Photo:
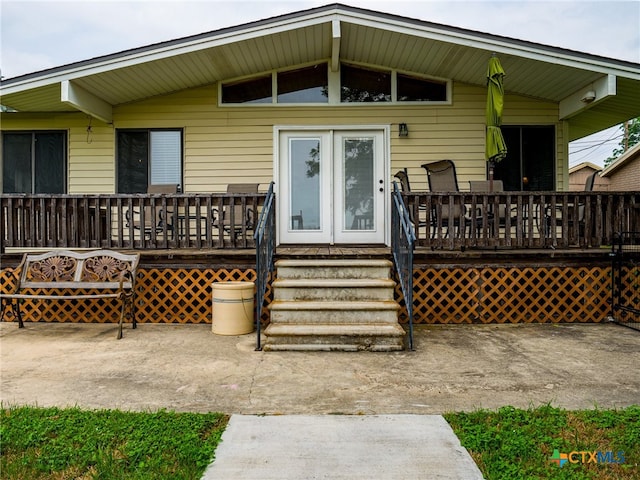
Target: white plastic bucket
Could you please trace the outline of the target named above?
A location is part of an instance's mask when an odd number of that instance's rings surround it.
[[[241,335],[253,332],[254,328],[254,292],[255,286],[254,282],[236,281],[231,281],[227,282],[216,282],[212,284],[212,332],[221,335]]]

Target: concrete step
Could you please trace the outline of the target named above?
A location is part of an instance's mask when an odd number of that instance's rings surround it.
[[[396,351],[404,349],[404,329],[398,324],[371,324],[365,325],[326,325],[322,324],[302,325],[294,325],[270,324],[265,331],[265,335],[268,339],[263,348],[267,351],[295,350],[308,351]]]
[[[395,301],[333,301],[329,302],[317,301],[283,301],[277,300],[270,305],[271,315],[271,324],[278,324],[282,323],[291,324],[315,324],[348,325],[376,323],[385,324],[397,324],[397,313],[400,307]]]
[[[274,300],[309,300],[342,301],[356,300],[365,301],[373,300],[388,301],[394,300],[395,282],[390,279],[278,279],[273,282],[272,287],[274,294]]]
[[[278,279],[361,279],[365,278],[372,279],[385,279],[390,278],[392,264],[389,260],[367,259],[337,259],[325,260],[279,260],[275,263]]]
[[[289,350],[396,351],[404,348],[405,331],[398,323],[398,311],[400,307],[394,298],[395,282],[390,279],[392,262],[382,259],[313,259],[309,260],[280,260],[276,262],[277,278],[272,285],[274,300],[270,306],[270,324],[265,330],[264,350]]]

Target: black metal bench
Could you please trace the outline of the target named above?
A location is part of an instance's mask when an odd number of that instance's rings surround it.
[[[14,313],[18,320],[19,328],[24,328],[20,307],[21,301],[25,299],[56,300],[75,300],[109,298],[118,299],[121,303],[119,326],[117,338],[122,338],[122,330],[126,307],[129,305],[132,327],[136,329],[135,304],[135,283],[136,271],[140,258],[140,254],[128,254],[107,250],[97,250],[88,252],[54,251],[41,254],[25,254],[20,264],[13,273],[17,282],[12,293],[0,293],[0,322],[3,319],[7,303],[11,303]]]

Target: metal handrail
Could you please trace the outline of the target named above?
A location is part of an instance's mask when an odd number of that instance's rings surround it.
[[[401,193],[396,182],[393,182],[391,223],[392,227],[391,244],[393,257],[396,270],[400,282],[402,293],[404,298],[408,316],[409,332],[409,349],[414,351],[413,332],[413,254],[416,238],[414,228],[410,218],[409,212],[405,204]]]
[[[261,350],[261,313],[270,273],[274,270],[274,260],[276,234],[275,229],[275,195],[273,190],[274,182],[271,182],[265,199],[264,205],[259,217],[254,236],[256,247],[256,311],[255,315],[257,339],[256,340],[256,351]]]
[[[640,331],[640,291],[637,287],[637,279],[640,274],[640,231],[637,232],[621,232],[616,234],[610,255],[612,259],[611,288],[611,309],[609,320]]]

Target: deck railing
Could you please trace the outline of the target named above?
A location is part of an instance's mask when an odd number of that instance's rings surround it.
[[[0,236],[2,252],[9,248],[102,248],[148,250],[169,248],[190,249],[255,249],[254,231],[266,194],[226,194],[45,195],[0,194]],[[416,247],[451,250],[470,248],[598,248],[612,243],[616,232],[640,230],[640,192],[548,192],[442,193],[413,192],[402,194],[415,227]]]
[[[16,195],[4,194],[0,196],[1,233],[2,251],[8,248],[100,248],[131,249],[157,249],[170,248],[193,249],[219,248],[234,249],[254,248],[254,228],[265,197],[264,193],[250,194],[187,194],[85,195]]]
[[[636,231],[640,229],[640,192],[560,192],[428,193],[413,192],[402,194],[416,229],[416,246],[436,249],[495,248],[519,249],[524,248],[595,248],[612,243],[615,233],[621,231]]]

